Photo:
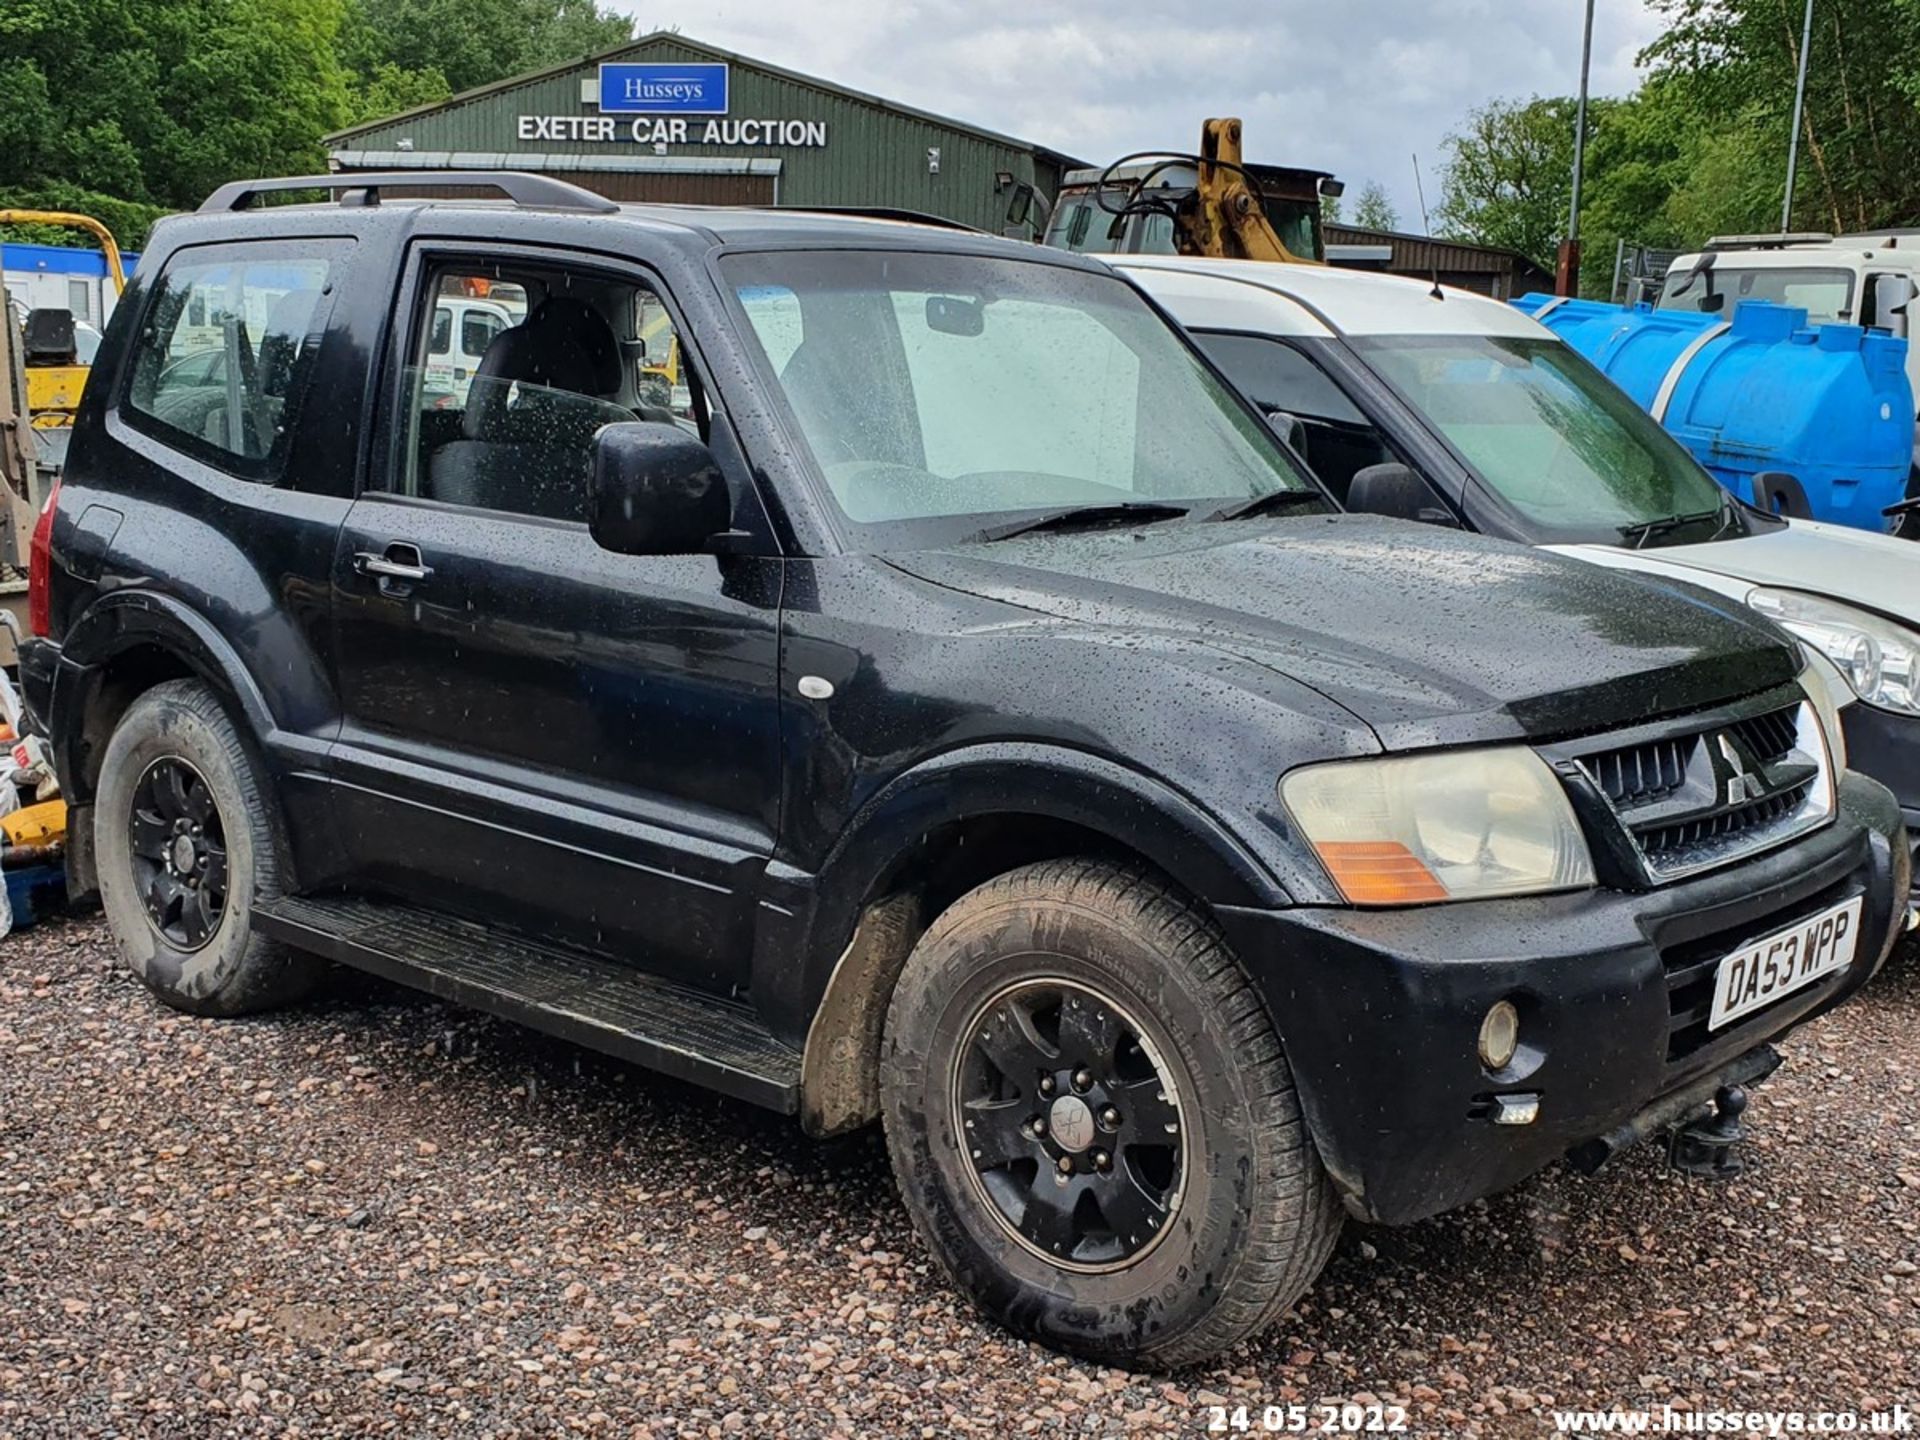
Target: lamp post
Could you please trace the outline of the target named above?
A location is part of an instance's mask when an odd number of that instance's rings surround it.
[[[1563,297],[1577,294],[1580,257],[1579,225],[1588,96],[1595,5],[1593,0],[1586,0],[1578,97],[1570,215],[1567,233],[1559,248],[1556,271],[1556,294]]]
[[[1798,146],[1802,122],[1809,59],[1814,0],[1806,0],[1793,110],[1789,152],[1780,228],[1783,235],[1791,230],[1791,212],[1794,194]]]

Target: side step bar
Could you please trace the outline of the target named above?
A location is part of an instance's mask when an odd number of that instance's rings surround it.
[[[564,945],[513,936],[417,907],[350,897],[285,897],[257,906],[254,923],[261,934],[361,970],[787,1114],[798,1113],[802,1055],[775,1037],[750,1007],[682,987]]]

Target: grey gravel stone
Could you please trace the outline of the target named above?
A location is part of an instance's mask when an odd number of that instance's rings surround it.
[[[1665,1173],[1650,1149],[1591,1181],[1557,1169],[1500,1198],[1404,1231],[1351,1231],[1316,1289],[1271,1332],[1212,1366],[1170,1377],[1079,1364],[1013,1339],[975,1316],[940,1278],[903,1218],[876,1135],[816,1146],[783,1120],[354,975],[307,1008],[245,1022],[204,1022],[162,1010],[117,966],[101,926],[51,923],[0,941],[0,1438],[93,1436],[486,1437],[964,1436],[1202,1434],[1209,1404],[1256,1407],[1367,1398],[1411,1407],[1415,1435],[1541,1435],[1554,1407],[1688,1403],[1719,1408],[1845,1409],[1914,1401],[1920,1291],[1906,1278],[1920,1249],[1920,953],[1899,957],[1861,999],[1788,1040],[1783,1071],[1754,1094],[1752,1169],[1720,1186]]]

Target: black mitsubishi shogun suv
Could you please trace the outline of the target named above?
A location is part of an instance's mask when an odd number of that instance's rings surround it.
[[[1770,1041],[1859,988],[1883,962],[1905,916],[1907,849],[1888,793],[1830,760],[1831,705],[1784,636],[1731,602],[1473,536],[1339,511],[1264,424],[1138,290],[1098,262],[950,228],[824,213],[625,206],[534,176],[411,174],[237,184],[158,228],[98,356],[61,483],[35,530],[24,687],[71,800],[77,883],[94,884],[133,971],[168,1005],[227,1016],[298,998],[331,961],[372,971],[796,1116],[817,1135],[882,1121],[903,1195],[931,1251],[980,1306],[1023,1334],[1093,1357],[1166,1366],[1204,1358],[1261,1328],[1312,1282],[1346,1215],[1400,1224],[1496,1191],[1565,1156],[1590,1167],[1643,1135],[1677,1129],[1700,1169],[1723,1162],[1746,1086],[1774,1065]],[[262,194],[331,184],[338,200],[261,206]]]

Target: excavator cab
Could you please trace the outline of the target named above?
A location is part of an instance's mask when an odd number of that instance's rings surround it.
[[[1243,163],[1240,145],[1241,121],[1229,118],[1205,121],[1200,154],[1142,152],[1126,156],[1104,168],[1068,171],[1055,205],[1040,224],[1033,220],[1034,195],[1030,187],[1017,187],[1008,218],[1011,226],[1039,229],[1042,244],[1080,252],[1178,254],[1300,263],[1324,263],[1323,199],[1341,194],[1342,184],[1326,171]]]

